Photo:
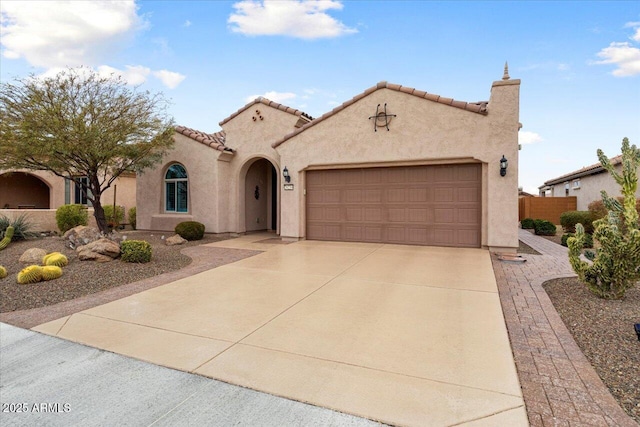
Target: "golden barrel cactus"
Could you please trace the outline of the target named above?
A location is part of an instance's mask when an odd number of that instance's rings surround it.
[[[58,266],[52,265],[48,265],[41,268],[42,274],[42,280],[46,281],[53,280],[54,280],[62,276],[63,273],[61,268]]]
[[[63,267],[69,264],[67,257],[63,254],[59,252],[53,252],[46,255],[43,259],[43,265],[48,266],[52,266]]]
[[[17,275],[17,280],[18,284],[25,284],[36,283],[42,280],[42,267],[35,265],[31,265],[26,267],[20,271]]]
[[[7,271],[5,267],[4,266],[0,266],[0,279],[7,277]]]

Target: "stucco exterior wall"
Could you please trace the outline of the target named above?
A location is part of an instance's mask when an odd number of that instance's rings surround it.
[[[135,175],[122,175],[115,180],[111,187],[102,194],[101,201],[103,205],[109,204],[113,204],[114,190],[116,193],[116,204],[125,207],[125,215],[130,207],[136,206],[136,187],[137,183]],[[49,172],[43,171],[20,171],[36,177],[49,188],[49,205],[45,207],[54,210],[65,204],[65,180]],[[74,203],[74,184],[70,184],[69,191],[70,203]],[[13,188],[5,190],[10,191],[25,191],[25,188]],[[0,171],[1,176],[8,171]],[[9,201],[11,208],[18,207],[13,205]],[[1,204],[0,208],[4,207],[5,202]],[[37,211],[32,213],[37,216]],[[16,198],[11,196],[11,200]],[[5,191],[4,187],[1,191]],[[114,189],[117,185],[117,190]],[[44,221],[47,224],[51,223]],[[43,217],[47,215],[42,214]]]
[[[608,172],[604,171],[597,174],[580,177],[580,188],[574,188],[574,179],[569,180],[569,192],[568,196],[575,196],[577,199],[577,210],[588,210],[588,204],[596,200],[601,200],[601,190],[605,190],[609,196],[616,197],[621,196],[620,186],[614,180]],[[553,197],[566,197],[565,186],[565,182],[553,185],[551,193]],[[621,165],[617,165],[615,170],[621,174]],[[640,198],[640,186],[636,192],[636,198]]]
[[[166,154],[157,166],[138,175],[137,200],[137,228],[144,230],[157,230],[172,231],[179,222],[194,220],[203,223],[207,232],[216,231],[218,214],[217,205],[217,177],[215,173],[218,152],[206,146],[179,134],[174,134],[175,146],[173,150]],[[179,163],[185,167],[188,178],[188,188],[187,213],[165,212],[165,187],[164,180],[167,169],[174,163]]]
[[[494,82],[486,116],[420,98],[390,89],[379,89],[334,115],[286,141],[278,147],[282,167],[287,167],[292,177],[294,191],[282,191],[281,236],[295,238],[305,237],[304,197],[305,193],[305,171],[313,169],[349,167],[458,163],[482,163],[483,213],[482,246],[498,249],[518,247],[517,232],[518,210],[517,200],[518,152],[517,134],[519,127],[519,80]],[[389,132],[383,127],[374,132],[373,122],[367,118],[376,113],[376,105],[386,103],[388,114],[396,114],[389,126]],[[503,154],[510,162],[507,175],[501,178],[499,171],[499,162]]]

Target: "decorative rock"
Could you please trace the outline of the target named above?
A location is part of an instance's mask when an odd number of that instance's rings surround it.
[[[183,238],[178,234],[175,234],[165,240],[165,244],[168,246],[181,245],[187,242],[187,240]]]
[[[100,262],[108,262],[120,255],[120,248],[119,244],[106,238],[100,238],[100,239],[83,246],[77,248],[78,256],[79,260],[94,260]]]
[[[78,226],[69,230],[63,235],[63,239],[71,242],[75,246],[80,246],[88,244],[97,240],[101,238],[100,232],[96,228],[85,226]]]
[[[20,263],[41,265],[43,257],[48,253],[44,250],[39,248],[32,248],[26,250],[19,259]]]

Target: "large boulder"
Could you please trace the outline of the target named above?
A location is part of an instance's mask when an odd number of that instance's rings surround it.
[[[79,260],[94,260],[100,262],[108,262],[116,258],[120,255],[120,248],[119,244],[106,238],[101,238],[86,245],[81,246],[76,249]]]
[[[43,258],[47,253],[44,249],[36,248],[32,248],[26,250],[19,259],[19,263],[30,264],[41,265]]]
[[[168,246],[181,245],[187,242],[187,240],[183,238],[178,234],[175,234],[165,240],[165,244]]]
[[[79,246],[86,245],[97,240],[101,238],[99,230],[93,227],[83,226],[82,225],[73,228],[64,233],[63,238],[65,240],[67,240],[77,247]]]

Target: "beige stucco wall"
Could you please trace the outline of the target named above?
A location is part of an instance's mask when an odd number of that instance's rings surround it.
[[[54,210],[53,223],[51,220],[51,214],[46,213],[41,209],[32,210],[29,215],[34,217],[39,227],[43,227],[41,231],[51,231],[56,229],[55,224],[55,209],[65,204],[65,180],[49,172],[43,171],[21,171],[34,176],[41,180],[49,189],[49,204],[48,208]],[[135,175],[122,175],[114,181],[110,188],[103,193],[101,199],[102,205],[113,204],[114,190],[116,193],[116,201],[117,205],[125,207],[125,215],[129,208],[136,206],[136,179]],[[74,184],[70,185],[70,202],[74,203]],[[0,171],[1,176],[8,171]]]
[[[275,167],[277,176],[280,176],[279,157],[277,151],[271,147],[271,143],[293,130],[298,117],[260,103],[248,108],[224,124],[226,145],[234,149],[234,154],[218,151],[178,133],[174,134],[175,148],[166,154],[159,166],[148,170],[138,176],[137,212],[139,229],[172,231],[177,223],[188,220],[198,221],[204,224],[207,233],[237,233],[270,228],[271,172],[265,162],[251,174],[250,182],[246,185],[247,173],[256,162],[264,158]],[[188,189],[189,194],[188,213],[164,213],[164,175],[168,166],[175,162],[180,163],[186,167],[189,178]],[[255,184],[264,188],[260,206],[257,211],[253,205],[246,206],[248,200],[254,200]],[[263,120],[253,121],[256,109],[260,110]]]
[[[493,83],[487,116],[434,102],[389,89],[380,89],[314,126],[286,141],[278,147],[282,167],[286,166],[292,175],[293,191],[282,191],[281,236],[295,238],[305,237],[304,180],[306,171],[310,169],[335,168],[353,166],[373,166],[477,162],[482,164],[483,198],[482,245],[495,249],[512,249],[518,246],[517,231],[518,211],[517,200],[519,105],[519,79]],[[372,121],[367,119],[376,112],[376,105],[387,103],[388,113],[397,115],[390,123],[390,132],[381,127],[374,133]],[[510,161],[506,178],[499,175],[499,161],[503,155]]]
[[[218,216],[216,187],[217,179],[215,172],[218,152],[206,146],[179,134],[174,134],[175,146],[155,168],[146,170],[138,175],[137,200],[137,228],[145,230],[161,230],[172,231],[179,222],[195,220],[205,224],[205,231],[209,232],[216,229]],[[164,185],[164,178],[167,170],[173,163],[180,163],[185,167],[188,177],[188,213],[165,212]]]
[[[568,181],[569,185],[569,192],[568,196],[576,196],[577,200],[577,210],[588,210],[589,203],[596,200],[601,200],[601,190],[605,190],[609,196],[616,197],[621,196],[620,186],[614,180],[608,172],[605,171],[594,175],[584,176],[580,178],[580,188],[574,188],[574,180]],[[558,197],[565,197],[565,182],[552,185],[551,196]],[[621,165],[617,165],[615,170],[621,174]],[[640,186],[636,192],[636,198],[640,198]]]

